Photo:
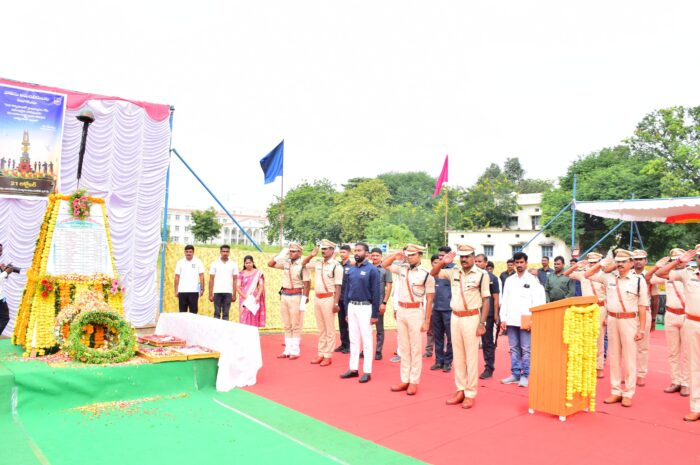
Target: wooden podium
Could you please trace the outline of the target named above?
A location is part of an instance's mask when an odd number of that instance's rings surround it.
[[[564,318],[566,309],[572,306],[585,307],[597,302],[597,298],[593,296],[568,298],[532,308],[531,355],[529,386],[529,413],[533,414],[535,411],[549,413],[558,416],[561,421],[565,421],[566,417],[582,410],[587,410],[589,403],[587,398],[582,398],[578,393],[574,394],[570,407],[566,407],[567,361],[567,347],[563,341]]]

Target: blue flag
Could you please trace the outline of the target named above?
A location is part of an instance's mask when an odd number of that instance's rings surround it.
[[[273,149],[273,150],[260,160],[260,164],[263,171],[265,184],[271,183],[279,176],[283,176],[284,139]]]

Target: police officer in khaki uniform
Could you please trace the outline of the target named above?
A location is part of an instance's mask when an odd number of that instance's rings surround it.
[[[303,314],[310,290],[310,273],[302,264],[301,256],[302,248],[299,243],[291,243],[288,249],[283,249],[279,255],[268,262],[269,267],[283,270],[280,309],[284,327],[285,339],[285,351],[277,357],[293,360],[300,357],[300,343],[302,328]]]
[[[314,303],[315,316],[319,333],[318,352],[317,357],[311,361],[311,364],[318,364],[323,367],[331,364],[335,340],[335,328],[334,321],[335,315],[339,310],[339,301],[343,279],[343,266],[334,259],[336,244],[324,238],[320,243],[322,258],[310,263],[311,259],[318,254],[319,248],[314,248],[311,254],[303,259],[303,264],[307,270],[314,270],[315,274],[314,289],[315,296]]]
[[[646,382],[646,376],[648,372],[649,350],[649,343],[650,333],[653,329],[654,325],[654,317],[656,313],[651,311],[655,301],[658,305],[659,292],[658,285],[652,285],[650,281],[652,274],[648,274],[645,269],[647,262],[647,254],[643,249],[632,250],[633,272],[643,278],[647,286],[648,296],[646,325],[644,328],[644,336],[642,340],[638,342],[637,361],[637,386],[645,386]]]
[[[683,328],[683,333],[685,337],[688,351],[690,380],[690,413],[684,417],[684,421],[695,421],[700,420],[700,272],[697,267],[697,263],[693,266],[688,266],[691,260],[700,253],[700,243],[693,250],[689,250],[661,268],[656,274],[661,277],[668,273],[671,280],[683,283],[686,308],[686,318]],[[680,265],[684,269],[673,269]]]
[[[635,378],[637,371],[637,342],[643,339],[648,309],[648,291],[645,280],[632,272],[632,252],[619,248],[614,255],[618,270],[608,274],[600,269],[606,269],[612,261],[608,258],[593,265],[584,273],[584,277],[606,286],[606,306],[608,317],[608,332],[611,386],[612,390],[611,395],[603,401],[607,404],[620,402],[625,407],[631,407],[636,385]],[[622,388],[622,378],[625,374],[625,386]]]
[[[389,271],[398,275],[396,283],[398,290],[398,305],[396,311],[396,316],[401,358],[401,383],[390,388],[392,392],[406,391],[408,395],[416,395],[422,369],[422,339],[421,332],[427,332],[430,323],[435,286],[435,282],[429,271],[420,266],[424,247],[408,244],[404,252],[397,252],[384,259],[382,266]],[[392,265],[396,259],[403,260],[402,265]]]
[[[667,296],[666,303],[666,312],[664,318],[664,331],[668,348],[671,378],[671,384],[663,391],[667,393],[680,392],[680,395],[686,397],[690,395],[689,386],[689,372],[687,346],[682,329],[686,319],[685,312],[684,284],[679,281],[670,280],[666,275],[662,278],[655,274],[659,269],[667,264],[670,260],[675,261],[687,251],[679,248],[674,248],[669,252],[669,257],[665,257],[658,261],[648,272],[651,276],[651,285],[665,284]],[[677,261],[676,270],[682,270],[685,266]]]
[[[432,268],[431,275],[450,280],[452,293],[451,302],[452,313],[451,320],[451,332],[453,348],[453,365],[457,390],[454,396],[445,402],[449,405],[461,404],[463,408],[468,409],[474,406],[477,391],[479,339],[485,332],[485,328],[490,309],[489,301],[490,291],[488,274],[475,265],[474,247],[464,244],[458,244],[455,251],[449,253]],[[461,266],[450,269],[442,268],[451,263],[458,254]]]
[[[601,261],[602,255],[596,252],[591,252],[587,254],[587,259],[575,264],[565,271],[564,275],[581,282],[581,291],[583,296],[596,296],[600,310],[600,330],[597,347],[597,378],[604,378],[604,364],[605,360],[604,355],[604,344],[606,329],[607,314],[605,305],[606,301],[606,289],[605,285],[591,280],[584,277],[585,272],[591,266]]]

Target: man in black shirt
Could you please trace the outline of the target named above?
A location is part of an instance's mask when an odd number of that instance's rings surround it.
[[[495,275],[489,271],[487,273],[490,281],[489,286],[490,297],[489,298],[490,308],[486,324],[486,332],[481,336],[482,340],[482,348],[484,360],[484,370],[479,377],[481,379],[487,379],[492,377],[495,366],[495,342],[494,327],[498,328],[498,312],[500,292],[499,282]],[[478,254],[475,258],[475,264],[481,269],[486,270],[488,265],[487,258],[484,254]]]
[[[371,325],[376,324],[379,315],[380,299],[380,275],[376,267],[370,263],[368,259],[369,246],[365,243],[356,243],[355,248],[355,265],[349,268],[343,289],[342,299],[347,312],[350,342],[350,353],[349,370],[339,377],[345,379],[359,376],[358,370],[359,366],[360,344],[362,344],[363,352],[369,355],[373,353],[373,342]],[[372,363],[373,357],[366,356],[363,363],[363,375],[358,382],[365,383],[371,380]]]
[[[507,267],[506,271],[505,271],[500,274],[501,285],[502,289],[505,285],[505,280],[510,276],[514,274],[515,272],[514,260],[512,258],[507,260]]]

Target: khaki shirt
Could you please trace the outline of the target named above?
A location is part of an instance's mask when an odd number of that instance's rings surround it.
[[[683,283],[684,287],[684,297],[686,305],[685,310],[687,314],[700,317],[700,273],[687,269],[680,270],[672,270],[669,275],[669,278],[674,281],[679,281]],[[669,293],[667,290],[667,299]]]
[[[646,305],[649,307],[651,306],[651,297],[660,295],[660,290],[658,285],[654,284],[647,284],[647,288],[648,300]],[[644,281],[648,270],[644,270],[640,275]],[[633,269],[629,273],[637,275],[637,274]]]
[[[400,264],[392,264],[387,270],[398,275],[396,282],[395,280],[399,304],[404,303],[422,302],[426,294],[435,294],[435,280],[425,268],[418,266],[411,268],[407,262]]]
[[[581,290],[583,296],[596,296],[599,302],[605,302],[606,298],[606,290],[605,285],[584,277],[585,270],[581,271],[576,271],[571,274],[570,278],[581,282]]]
[[[604,284],[606,288],[606,307],[609,312],[619,313],[638,312],[640,306],[648,308],[649,298],[648,290],[646,282],[643,277],[636,274],[630,271],[625,278],[621,278],[617,271],[610,273],[606,273],[601,271],[589,278],[596,282]],[[618,282],[619,284],[619,295],[618,292]]]
[[[282,287],[286,289],[298,289],[303,288],[303,282],[310,281],[310,274],[308,270],[303,268],[301,259],[297,259],[294,263],[288,257],[280,262],[275,262],[274,268],[284,270],[282,277]]]
[[[344,271],[342,266],[339,262],[332,258],[326,261],[322,258],[306,265],[307,270],[314,270],[315,274],[314,289],[316,293],[335,293],[335,285],[341,286],[343,282],[343,275]]]
[[[666,288],[666,307],[680,310],[685,309],[684,284],[681,281],[665,280],[657,276],[653,276],[651,279],[651,283],[655,285],[665,284]]]
[[[452,294],[450,307],[454,311],[464,311],[481,309],[483,305],[483,298],[491,296],[489,287],[490,281],[488,274],[475,265],[465,273],[460,266],[456,266],[450,269],[441,269],[438,277],[444,279],[449,279],[451,283],[451,288]]]

